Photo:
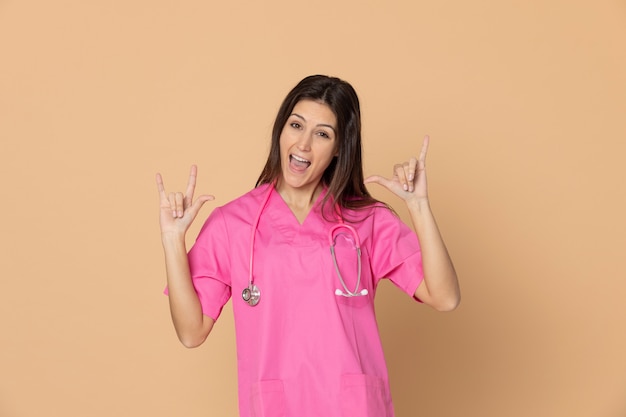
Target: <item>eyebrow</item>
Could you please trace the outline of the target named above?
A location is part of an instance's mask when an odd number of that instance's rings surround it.
[[[326,124],[319,124],[316,126],[323,127],[327,127],[333,130],[334,133],[337,134],[336,130],[332,125]],[[292,113],[291,116],[295,116],[301,119],[306,122],[306,119],[302,116],[296,113]]]

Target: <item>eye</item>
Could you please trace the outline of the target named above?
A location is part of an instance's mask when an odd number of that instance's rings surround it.
[[[296,129],[300,129],[301,128],[301,124],[297,122],[292,122],[291,121],[290,126]]]
[[[322,131],[319,131],[317,134],[322,137],[328,139],[330,139],[330,134],[329,136],[326,132]]]

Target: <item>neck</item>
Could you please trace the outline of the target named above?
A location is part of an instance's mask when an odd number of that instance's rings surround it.
[[[323,187],[321,183],[319,183],[310,187],[302,188],[293,188],[285,185],[283,181],[277,181],[276,189],[288,206],[294,209],[303,210],[307,210],[311,209],[322,191]]]

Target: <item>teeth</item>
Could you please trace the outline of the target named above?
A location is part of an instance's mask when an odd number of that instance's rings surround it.
[[[295,155],[292,155],[290,156],[300,162],[304,163],[308,163],[311,162],[307,160],[299,157]]]

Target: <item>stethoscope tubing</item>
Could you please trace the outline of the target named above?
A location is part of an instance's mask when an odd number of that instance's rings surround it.
[[[340,282],[345,292],[338,289],[334,292],[337,296],[354,297],[368,294],[366,289],[359,291],[362,270],[361,253],[360,240],[357,232],[355,228],[343,222],[341,218],[342,223],[337,224],[330,229],[329,234],[329,243],[331,255],[336,272]],[[335,250],[336,241],[335,234],[337,230],[343,228],[349,230],[354,242],[354,248],[357,254],[357,279],[354,291],[351,291],[348,287],[340,271],[337,260]]]
[[[251,306],[257,305],[260,300],[260,290],[254,282],[253,268],[254,262],[254,248],[256,233],[260,220],[260,218],[267,204],[273,190],[274,186],[273,184],[269,184],[268,188],[254,222],[251,231],[249,265],[249,274],[248,287],[242,291],[242,299]]]
[[[338,296],[350,297],[363,296],[368,294],[367,289],[358,290],[361,284],[361,275],[362,269],[360,239],[355,228],[345,223],[340,214],[339,219],[341,223],[334,225],[329,231],[329,242],[331,255],[336,272],[344,291],[337,289],[334,294]],[[355,249],[357,253],[357,282],[354,290],[350,291],[347,286],[339,269],[335,252],[335,232],[342,228],[348,229],[354,241]],[[268,185],[268,190],[264,197],[251,229],[248,285],[242,292],[242,299],[251,306],[255,306],[259,303],[261,293],[259,287],[255,284],[254,279],[253,267],[254,263],[254,247],[256,234],[261,216],[269,200],[274,188],[274,183]]]

